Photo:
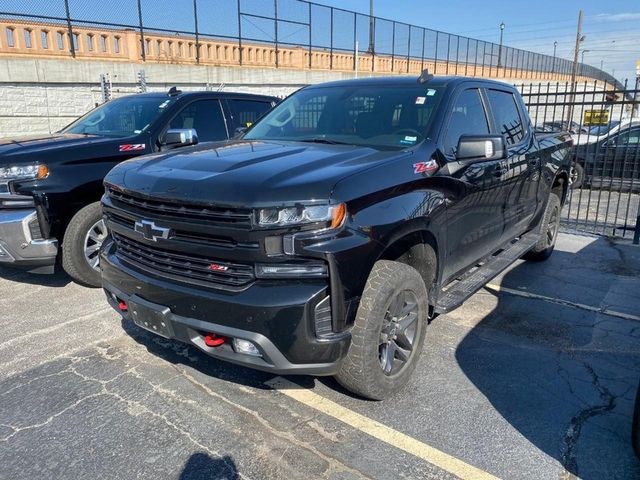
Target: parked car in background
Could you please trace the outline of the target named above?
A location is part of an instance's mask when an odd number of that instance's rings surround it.
[[[564,134],[535,135],[521,96],[514,87],[494,81],[424,75],[419,79],[408,77],[372,78],[315,85],[299,90],[268,113],[240,139],[132,160],[117,166],[106,176],[103,208],[110,234],[100,253],[103,284],[109,303],[127,319],[158,335],[186,342],[217,358],[276,373],[334,375],[344,387],[364,397],[383,400],[406,385],[419,359],[429,321],[437,314],[455,309],[489,280],[524,255],[533,260],[546,260],[555,248],[562,206],[568,194],[570,135]]]
[[[586,132],[573,133],[572,137],[574,141],[574,145],[594,144],[606,139],[608,137],[626,129],[632,126],[640,123],[640,119],[636,118],[624,118],[621,120],[611,120],[608,124],[590,127]]]
[[[98,287],[101,283],[98,262],[99,249],[107,234],[99,203],[103,191],[102,182],[104,175],[119,162],[145,154],[169,150],[202,142],[229,139],[237,128],[245,127],[268,111],[279,99],[272,97],[222,92],[196,92],[184,93],[173,88],[167,93],[152,93],[129,96],[109,101],[88,113],[58,133],[0,141],[0,266],[16,266],[40,273],[53,272],[57,259],[61,260],[62,266],[73,279],[86,285]]]
[[[598,136],[599,140],[591,143],[583,143],[575,146],[575,166],[577,170],[576,177],[572,184],[573,188],[578,188],[586,184],[593,187],[598,187],[603,185],[612,186],[622,189],[631,189],[636,190],[640,189],[640,121],[613,128],[605,135]]]
[[[588,133],[588,127],[584,127],[577,123],[573,121],[569,122],[565,121],[551,121],[549,122],[545,122],[540,125],[536,126],[535,130],[539,133],[557,133],[568,132],[573,134],[580,133]]]

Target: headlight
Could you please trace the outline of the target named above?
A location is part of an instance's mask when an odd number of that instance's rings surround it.
[[[42,179],[47,177],[49,173],[49,168],[45,165],[27,165],[23,166],[0,167],[0,180],[17,180]]]
[[[298,206],[279,208],[265,208],[257,210],[256,215],[256,220],[258,225],[264,227],[275,227],[288,226],[312,223],[330,222],[330,228],[336,228],[343,224],[346,213],[346,207],[343,203],[335,205]]]

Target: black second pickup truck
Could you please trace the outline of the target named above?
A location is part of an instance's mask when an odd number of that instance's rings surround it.
[[[131,160],[116,167],[106,176],[103,209],[110,236],[100,253],[104,289],[112,306],[140,326],[157,334],[190,343],[213,357],[276,373],[335,375],[341,384],[357,394],[376,400],[390,396],[408,381],[422,350],[428,323],[438,314],[455,308],[520,256],[543,261],[554,251],[561,210],[569,186],[569,135],[536,136],[520,96],[513,87],[499,82],[460,78],[434,78],[426,73],[419,78],[360,79],[306,87],[283,101],[239,139]]]
[[[240,128],[257,119],[276,103],[278,98],[227,92],[182,92],[174,88],[167,93],[149,93],[124,97],[107,102],[88,113],[57,134],[0,140],[0,266],[20,267],[38,273],[52,273],[58,259],[73,279],[86,285],[99,287],[101,283],[98,265],[99,249],[107,233],[102,217],[99,201],[103,192],[102,183],[105,174],[119,162],[141,155],[209,141],[228,139]]]

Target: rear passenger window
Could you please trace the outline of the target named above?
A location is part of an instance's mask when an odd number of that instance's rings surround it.
[[[506,137],[507,145],[511,145],[519,143],[524,136],[524,128],[513,94],[507,92],[495,90],[487,90],[488,98],[500,133]]]
[[[271,103],[258,101],[237,99],[230,99],[228,102],[234,122],[235,127],[247,127],[254,123],[259,118],[271,108]]]
[[[444,153],[447,155],[455,155],[460,136],[465,135],[484,135],[489,134],[489,128],[484,108],[480,98],[478,89],[469,89],[461,93],[457,99],[452,109],[451,115],[444,142]]]

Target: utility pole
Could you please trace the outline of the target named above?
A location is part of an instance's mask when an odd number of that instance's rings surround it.
[[[497,67],[500,68],[501,66],[502,47],[503,45],[503,33],[505,28],[505,24],[506,23],[502,22],[499,26],[500,30],[500,36],[499,45],[498,56]]]
[[[556,55],[556,53],[558,42],[556,41],[554,41],[553,60],[552,73],[555,73]]]
[[[579,12],[575,48],[574,53],[574,59],[572,67],[571,82],[571,87],[570,104],[568,110],[567,123],[569,126],[573,118],[573,102],[575,101],[575,97],[576,81],[578,65],[578,58],[580,49],[580,45],[584,38],[582,34],[582,26],[583,12],[581,9]]]
[[[369,45],[367,53],[374,54],[375,52],[375,31],[374,8],[374,0],[370,0],[369,21]]]

